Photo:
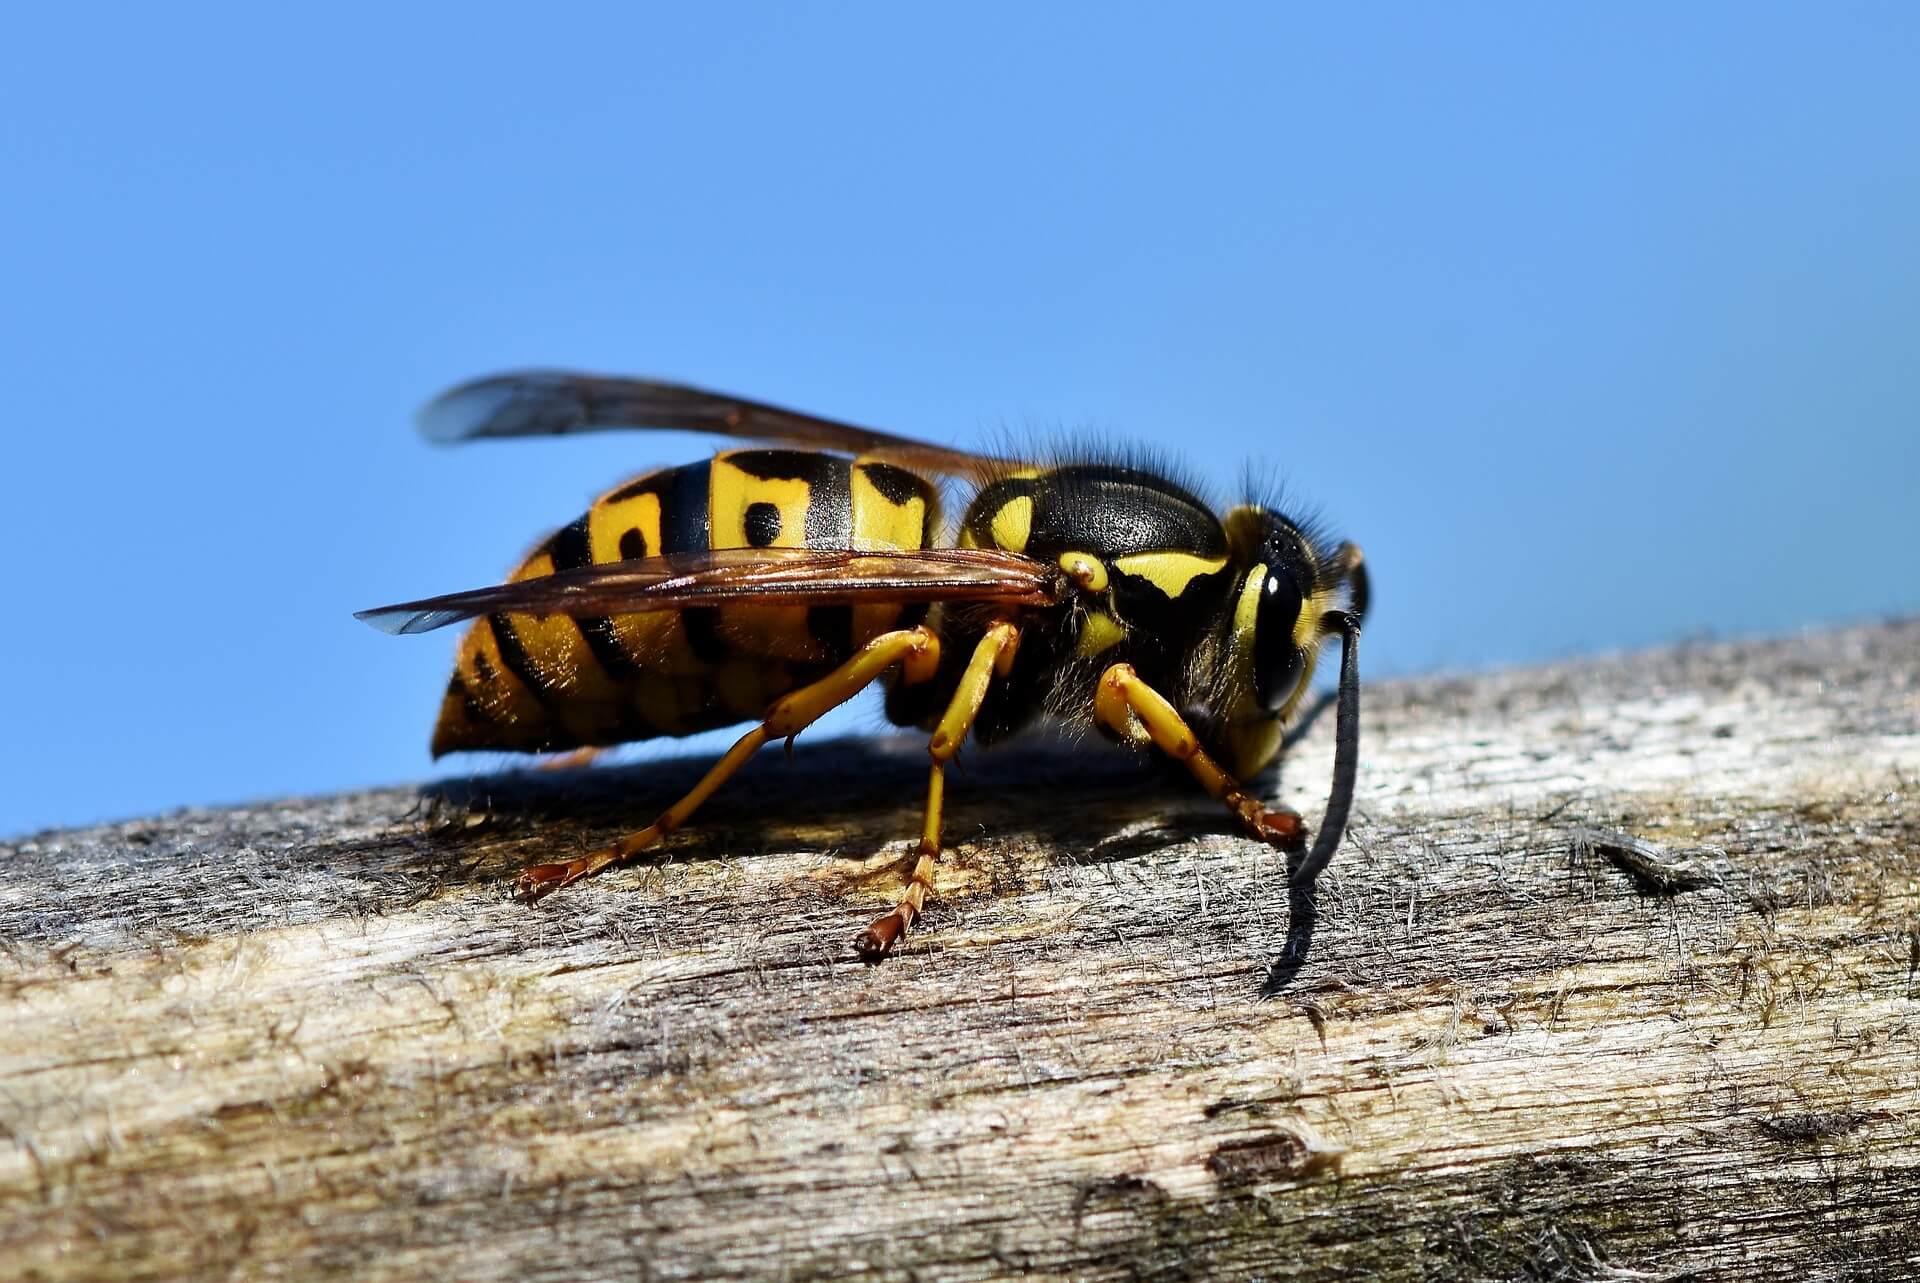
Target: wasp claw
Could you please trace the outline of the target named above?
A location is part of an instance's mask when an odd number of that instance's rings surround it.
[[[528,904],[536,903],[578,880],[590,870],[590,860],[583,860],[536,864],[523,870],[514,880],[514,894]]]
[[[901,914],[896,911],[881,917],[864,930],[858,938],[855,947],[862,961],[871,966],[884,959],[903,932],[904,922]]]

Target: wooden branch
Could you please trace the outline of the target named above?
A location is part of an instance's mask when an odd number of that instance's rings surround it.
[[[1234,834],[1211,804],[1103,746],[972,752],[949,792],[955,852],[923,928],[878,969],[854,961],[851,940],[892,895],[917,826],[924,751],[906,743],[804,745],[792,764],[769,752],[650,868],[615,873],[530,909],[504,899],[500,881],[524,862],[579,852],[647,821],[698,769],[678,762],[306,799],[35,836],[0,850],[0,1277],[33,1279],[339,1276],[359,1279],[1199,1277],[1910,1278],[1920,1257],[1920,621],[1767,644],[1718,645],[1485,676],[1370,684],[1358,817],[1313,906],[1289,900],[1276,854]],[[1330,767],[1331,725],[1320,725],[1290,757],[1278,794],[1314,819]]]

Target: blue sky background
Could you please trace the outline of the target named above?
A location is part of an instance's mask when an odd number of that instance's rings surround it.
[[[454,635],[389,639],[350,619],[352,608],[489,581],[616,478],[702,452],[698,439],[620,436],[431,449],[411,433],[411,409],[452,380],[539,363],[677,377],[965,445],[1010,428],[1090,427],[1175,448],[1224,489],[1258,456],[1368,549],[1378,591],[1367,656],[1374,674],[1485,666],[1698,637],[1772,633],[1920,608],[1920,80],[1920,7],[1730,4],[1372,6],[1365,16],[1252,4],[1161,11],[1112,5],[716,6],[13,6],[0,29],[0,368],[8,395],[0,532],[15,556],[1,637],[0,834],[205,802],[418,778]]]

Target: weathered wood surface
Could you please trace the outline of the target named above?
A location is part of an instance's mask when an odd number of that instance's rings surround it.
[[[641,823],[693,773],[676,763],[301,800],[35,836],[0,850],[0,1277],[550,1279],[585,1277],[1238,1277],[1909,1278],[1920,1256],[1920,622],[1776,643],[1716,646],[1486,676],[1370,685],[1359,817],[1307,927],[1272,852],[1232,834],[1210,806],[1109,753],[976,752],[950,792],[959,849],[925,929],[876,970],[854,961],[849,942],[894,889],[892,865],[915,831],[924,760],[911,746],[804,745],[793,764],[768,753],[658,867],[615,874],[529,909],[502,898],[502,875]],[[1292,756],[1279,794],[1315,816],[1331,761],[1324,722]],[[1598,827],[1662,844],[1663,872],[1577,837]]]

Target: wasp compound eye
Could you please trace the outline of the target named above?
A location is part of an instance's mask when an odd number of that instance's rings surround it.
[[[1260,707],[1268,713],[1278,713],[1293,695],[1300,679],[1305,657],[1295,640],[1295,626],[1304,601],[1301,592],[1292,576],[1282,571],[1268,573],[1262,588],[1255,621],[1254,670],[1255,695]]]

